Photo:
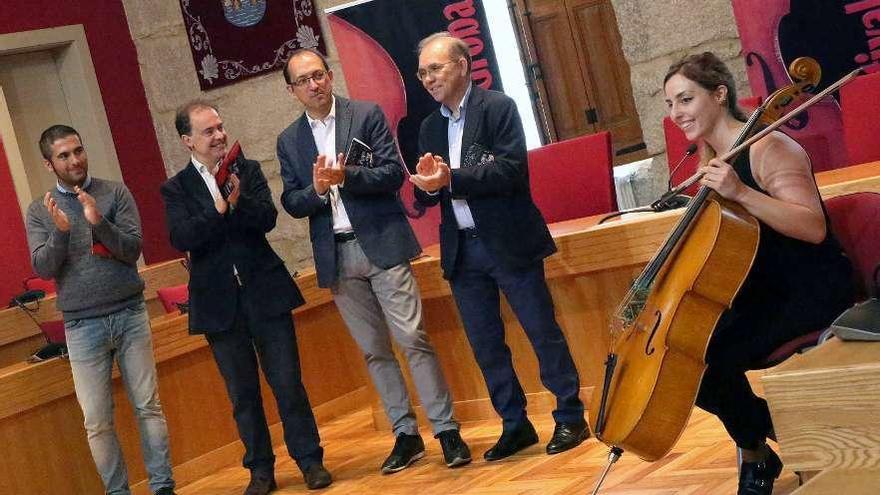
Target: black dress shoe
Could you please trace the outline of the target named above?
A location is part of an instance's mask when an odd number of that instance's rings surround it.
[[[173,488],[171,487],[163,487],[156,491],[154,495],[176,495]]]
[[[585,440],[591,436],[586,421],[578,423],[557,423],[552,437],[546,448],[547,453],[552,455],[563,452],[579,445]]]
[[[303,471],[303,475],[306,486],[311,490],[323,488],[329,486],[332,482],[332,477],[322,464],[316,463],[309,466]]]
[[[494,461],[506,458],[525,448],[537,443],[539,440],[533,425],[527,421],[516,428],[511,430],[503,431],[501,436],[494,446],[484,453],[484,459],[487,461]]]
[[[258,474],[256,473],[252,475],[250,482],[245,490],[244,495],[265,495],[276,489],[277,487],[274,477],[274,475],[268,474]]]
[[[440,442],[446,465],[451,468],[464,465],[470,463],[472,459],[470,451],[467,445],[463,440],[458,429],[442,431],[436,437]]]
[[[773,450],[768,448],[768,455],[765,460],[758,462],[743,462],[740,469],[739,485],[737,495],[772,495],[774,481],[781,473],[783,464],[779,458]]]
[[[399,434],[391,453],[382,464],[381,471],[384,474],[394,473],[404,469],[414,462],[425,456],[425,447],[420,435],[415,435]]]

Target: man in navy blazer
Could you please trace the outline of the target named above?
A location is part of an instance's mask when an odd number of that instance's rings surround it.
[[[526,397],[514,370],[501,319],[499,290],[504,293],[533,347],[538,358],[542,382],[558,399],[553,415],[557,425],[546,449],[550,455],[572,448],[589,436],[579,392],[579,377],[564,336],[555,318],[552,298],[545,281],[543,259],[557,250],[547,227],[530,194],[526,146],[522,126],[515,104],[506,95],[471,85],[471,57],[467,43],[446,33],[435,33],[419,43],[419,80],[441,107],[422,122],[419,137],[419,159],[416,175],[412,175],[417,200],[428,206],[441,205],[441,264],[444,275],[449,281],[471,346],[485,379],[493,405],[503,421],[503,432],[496,444],[483,455],[489,462],[504,458],[539,441],[536,432],[526,416]]]
[[[177,113],[175,123],[183,143],[192,153],[191,160],[184,169],[167,181],[161,188],[172,246],[189,254],[190,264],[189,296],[189,333],[205,335],[227,388],[240,437],[245,447],[243,465],[251,471],[251,480],[244,495],[263,495],[275,489],[273,449],[261,399],[257,357],[276,399],[288,451],[302,471],[309,489],[327,487],[333,480],[322,464],[323,454],[314,417],[302,382],[299,358],[291,311],[305,302],[282,261],[268,243],[265,235],[275,227],[277,215],[266,180],[258,162],[238,157],[238,173],[230,176],[232,188],[225,198],[215,179],[219,163],[226,153],[227,136],[216,108],[205,102],[196,101],[183,106]]]
[[[451,396],[423,324],[420,294],[409,263],[421,250],[396,194],[403,183],[404,170],[383,113],[376,104],[345,99],[332,93],[333,74],[321,53],[303,48],[291,54],[283,72],[290,92],[305,108],[305,112],[278,136],[277,147],[284,187],[281,203],[294,218],[309,218],[310,232],[319,287],[330,288],[337,306],[351,334],[365,356],[370,375],[381,398],[396,437],[395,445],[381,469],[384,474],[401,471],[426,453],[400,368],[394,355],[388,334],[392,334],[407,360],[418,393],[449,468],[469,463],[471,459],[469,449],[460,436],[458,423],[454,420]],[[358,160],[358,164],[347,164],[343,153],[355,138],[370,148],[372,157]]]

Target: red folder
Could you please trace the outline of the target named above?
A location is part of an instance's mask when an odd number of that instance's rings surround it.
[[[221,192],[223,192],[224,197],[228,195],[231,190],[231,184],[227,188],[227,183],[229,179],[230,175],[237,172],[237,167],[234,166],[241,150],[239,142],[236,140],[233,144],[220,164],[215,177],[216,181]]]

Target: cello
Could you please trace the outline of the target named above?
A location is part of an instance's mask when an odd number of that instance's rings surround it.
[[[759,243],[759,223],[738,204],[722,198],[704,185],[691,201],[667,239],[636,280],[615,313],[610,351],[606,360],[604,381],[594,389],[590,410],[590,425],[597,438],[611,447],[608,463],[593,492],[597,493],[613,463],[627,450],[645,460],[654,461],[666,455],[681,435],[692,410],[706,365],[705,355],[712,334],[721,316],[730,306],[750,271]],[[802,58],[794,61],[789,69],[793,84],[775,92],[748,119],[730,151],[719,157],[721,161],[733,162],[740,152],[853,78],[860,70],[855,70],[783,117],[783,110],[802,94],[816,88],[822,72],[815,60]],[[677,194],[702,177],[698,173],[667,195]]]

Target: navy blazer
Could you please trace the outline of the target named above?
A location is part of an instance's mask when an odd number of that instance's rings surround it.
[[[268,185],[257,161],[239,159],[240,196],[236,207],[222,216],[217,212],[212,196],[196,168],[191,162],[180,172],[165,182],[161,187],[171,244],[180,251],[190,252],[189,305],[189,330],[193,334],[225,331],[233,326],[239,295],[243,298],[241,302],[254,322],[266,317],[274,317],[288,312],[304,303],[302,296],[280,257],[272,250],[265,235],[275,227],[277,216]],[[233,264],[237,270],[243,287],[240,291],[234,276]],[[252,325],[252,330],[259,331],[259,325]]]
[[[503,268],[514,269],[531,265],[554,253],[556,248],[543,217],[534,203],[530,193],[527,152],[522,124],[514,101],[502,93],[473,86],[466,108],[462,148],[461,168],[452,170],[451,187],[441,189],[440,194],[429,195],[416,188],[414,197],[427,207],[441,203],[440,241],[441,245],[441,266],[446,279],[453,277],[458,247],[458,226],[452,208],[451,199],[466,199],[476,228],[488,251]],[[449,164],[448,137],[448,119],[442,116],[438,108],[422,121],[419,136],[419,157],[428,152],[442,156]],[[477,156],[477,160],[464,160],[469,153]]]
[[[346,167],[344,184],[339,190],[345,209],[361,247],[371,263],[383,269],[390,268],[417,256],[421,249],[405,214],[397,193],[404,181],[404,171],[396,145],[387,126],[385,116],[377,105],[335,96],[336,125],[335,130],[336,153],[345,153],[353,137],[361,140],[373,150],[372,167],[352,166]],[[313,168],[318,152],[307,117],[304,113],[280,134],[277,141],[277,151],[284,186],[281,201],[286,211],[296,218],[309,217],[310,235],[319,287],[333,287],[337,276],[336,252],[330,202],[319,197],[313,187]]]

